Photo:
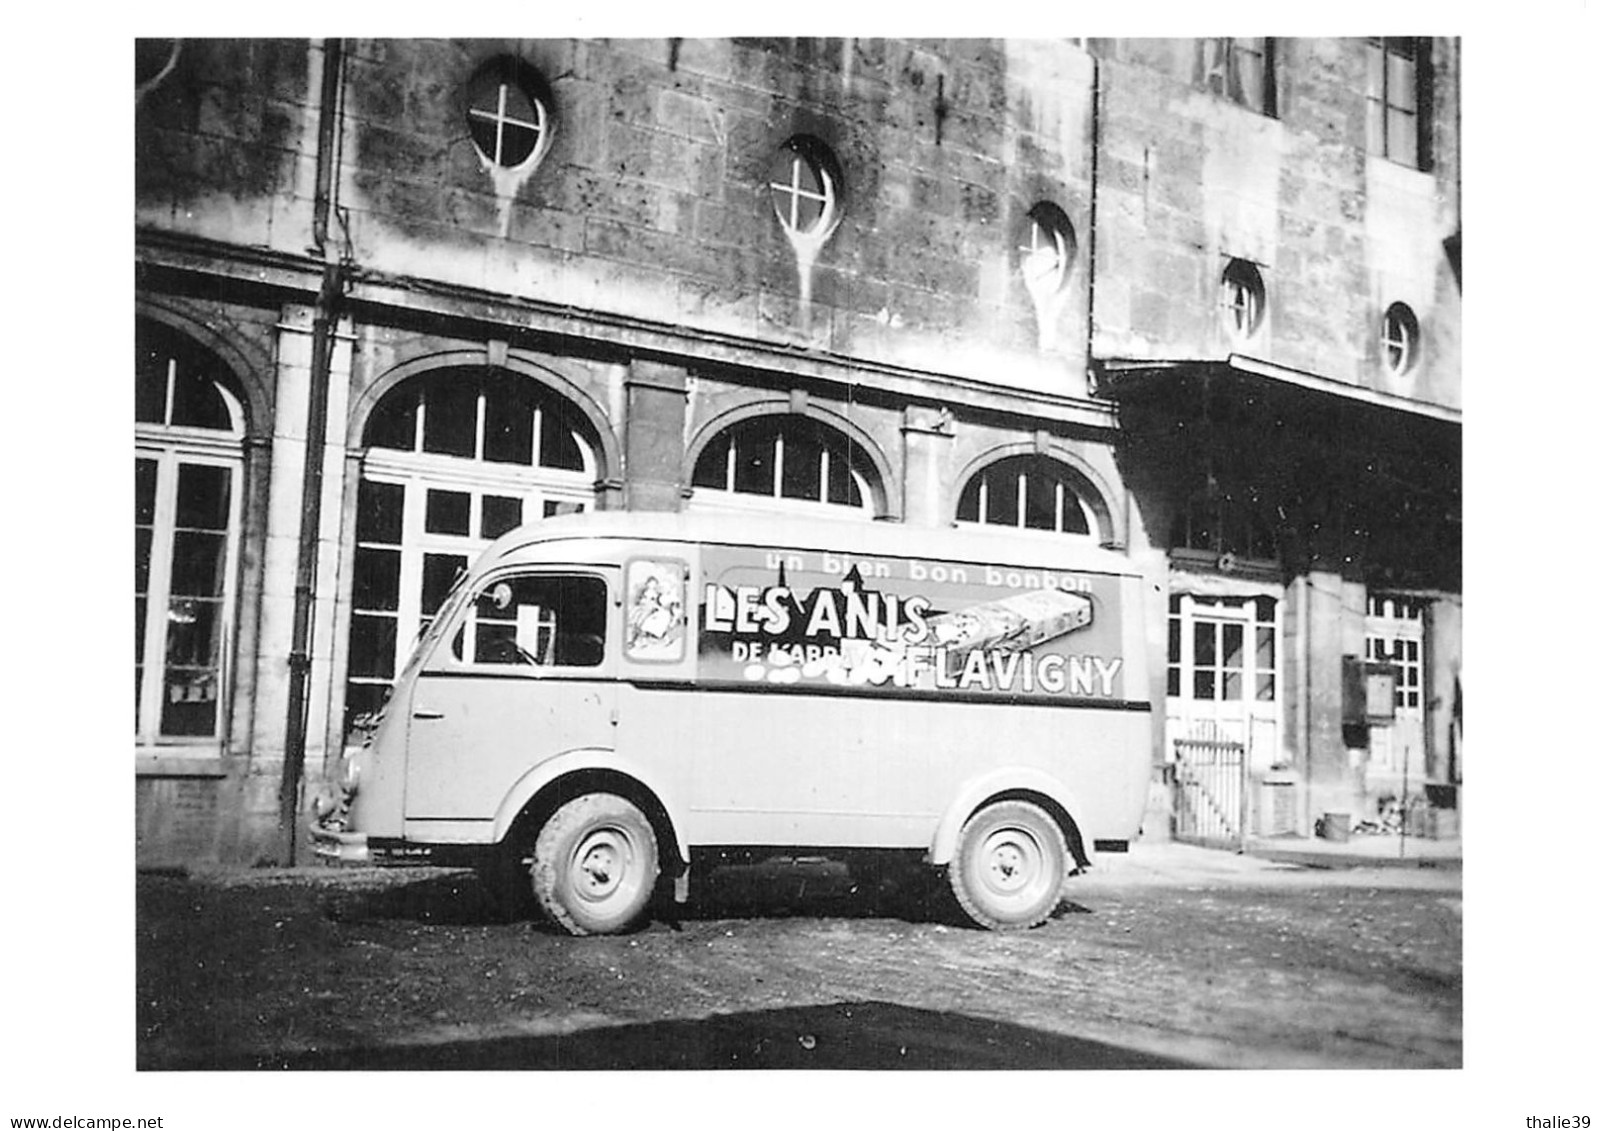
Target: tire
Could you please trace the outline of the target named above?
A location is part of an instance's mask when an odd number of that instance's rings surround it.
[[[552,920],[574,936],[623,932],[638,922],[649,906],[659,875],[658,845],[653,828],[640,809],[624,798],[608,793],[592,793],[574,799],[559,807],[542,828],[535,843],[532,876],[533,893],[541,908]]]
[[[1067,846],[1060,826],[1042,809],[1031,802],[1012,800],[993,803],[973,814],[961,830],[955,855],[948,868],[949,885],[960,906],[976,924],[992,930],[1023,930],[1044,922],[1058,904],[1069,868]]]

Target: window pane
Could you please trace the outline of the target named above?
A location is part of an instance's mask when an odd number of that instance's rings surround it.
[[[1057,483],[1055,479],[1036,469],[1025,474],[1024,525],[1030,529],[1056,530],[1056,491]]]
[[[1387,78],[1386,101],[1392,107],[1407,110],[1416,110],[1416,65],[1410,60],[1390,53],[1387,60],[1388,72]]]
[[[1062,532],[1067,533],[1090,534],[1090,527],[1087,513],[1076,493],[1064,487]]]
[[[606,586],[600,578],[541,574],[499,580],[477,599],[474,607],[476,620],[475,662],[503,664],[544,664],[585,667],[598,665],[603,659],[606,622]]]
[[[1181,663],[1182,629],[1182,621],[1177,618],[1169,618],[1168,623],[1168,638],[1167,657],[1170,663]]]
[[[1223,666],[1231,668],[1238,668],[1243,666],[1243,626],[1238,624],[1224,624],[1222,628],[1223,652]]]
[[[470,531],[472,495],[464,492],[448,491],[429,489],[426,496],[425,521],[425,532],[468,536]]]
[[[1242,674],[1237,671],[1225,671],[1223,675],[1223,700],[1236,701],[1241,698],[1242,680]]]
[[[1216,691],[1215,672],[1208,670],[1195,670],[1193,681],[1194,690],[1193,698],[1197,699],[1210,700],[1216,698]]]
[[[402,543],[405,488],[401,485],[362,480],[359,485],[357,519],[357,540],[361,542],[374,542],[395,545]]]
[[[727,486],[726,479],[726,470],[730,441],[729,434],[725,433],[716,437],[708,443],[697,460],[692,479],[693,486],[717,489],[723,489]]]
[[[1181,694],[1182,683],[1181,670],[1177,667],[1169,667],[1167,673],[1167,687],[1166,692],[1168,696],[1176,698]]]
[[[232,430],[233,422],[225,402],[214,382],[208,377],[180,366],[173,385],[172,425],[222,430]]]
[[[413,452],[416,446],[416,427],[417,395],[415,390],[393,392],[382,401],[370,419],[364,431],[368,446]]]
[[[1381,101],[1384,97],[1385,53],[1381,45],[1375,41],[1366,46],[1366,94],[1368,98]]]
[[[1259,626],[1256,630],[1256,666],[1259,671],[1273,671],[1276,665],[1275,656],[1274,633],[1271,627]]]
[[[160,424],[165,422],[168,359],[164,351],[140,350],[137,357],[135,413],[136,421]]]
[[[350,648],[350,675],[390,680],[394,675],[398,628],[398,621],[396,617],[354,614],[351,621]]]
[[[379,550],[368,548],[357,548],[354,565],[352,603],[354,608],[364,610],[397,611],[399,606],[401,555],[399,550]]]
[[[207,737],[216,734],[217,685],[214,672],[169,668],[164,683],[161,717],[161,733],[168,736],[189,737]]]
[[[157,462],[150,459],[136,459],[136,525],[151,525],[154,520],[155,502],[157,479]]]
[[[739,438],[735,448],[734,487],[735,492],[768,495],[773,495],[774,480],[775,433],[769,430],[747,429]]]
[[[136,529],[135,586],[136,595],[148,594],[149,584],[150,558],[154,531],[148,528]]]
[[[974,477],[965,485],[959,500],[956,516],[959,521],[977,522],[979,517],[979,489],[980,477]]]
[[[226,546],[225,535],[206,532],[179,531],[174,535],[171,589],[173,596],[219,596],[223,590],[223,568]]]
[[[1209,623],[1195,623],[1194,628],[1194,662],[1197,667],[1216,665],[1216,626]]]
[[[533,152],[539,136],[538,131],[511,123],[507,123],[503,126],[501,140],[501,164],[509,166],[520,164]]]
[[[136,600],[136,674],[141,667],[144,656],[145,632],[147,620],[147,599],[143,596],[138,596]],[[136,677],[136,690],[140,685]]]
[[[485,420],[484,459],[488,461],[519,464],[529,467],[533,462],[533,434],[535,406],[529,383],[520,379],[495,374],[485,382]]]
[[[1388,120],[1388,157],[1396,162],[1414,167],[1418,164],[1417,147],[1417,119],[1413,113],[1391,109]]]
[[[781,493],[783,497],[818,501],[822,500],[822,463],[823,445],[815,435],[806,435],[798,428],[785,430]]]
[[[523,503],[519,498],[485,495],[481,501],[480,531],[483,538],[493,539],[521,524]]]
[[[1008,467],[987,473],[987,523],[1011,526],[1018,526],[1019,489],[1017,473]]]
[[[439,554],[424,554],[421,609],[424,616],[430,616],[437,611],[460,572],[466,569],[469,560],[463,555]]]
[[[828,477],[828,503],[860,507],[865,504],[856,478],[852,473],[848,445],[831,444]]]
[[[1273,701],[1276,693],[1275,680],[1274,675],[1266,675],[1258,674],[1257,679],[1256,697],[1258,701]]]
[[[496,153],[497,126],[493,120],[470,114],[468,121],[470,134],[477,147],[493,161]]]
[[[187,598],[180,598],[170,601],[167,628],[166,657],[169,665],[209,669],[217,663],[220,640],[220,602]]]
[[[571,419],[571,415],[552,406],[546,406],[541,415],[540,466],[566,470],[580,471],[584,469],[583,455],[575,435],[575,422]]]
[[[230,495],[230,469],[222,467],[188,464],[180,466],[177,494],[177,507],[175,520],[177,527],[214,531],[227,530]]]
[[[428,391],[424,414],[423,451],[472,458],[474,454],[477,425],[477,382],[458,380],[437,380]]]

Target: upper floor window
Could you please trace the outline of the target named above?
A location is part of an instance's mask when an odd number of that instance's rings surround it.
[[[1225,490],[1197,494],[1175,519],[1170,535],[1170,548],[1216,555],[1219,564],[1226,566],[1239,559],[1267,562],[1277,560],[1278,550],[1275,534],[1253,492],[1246,492],[1242,497]]]
[[[1076,235],[1065,213],[1057,206],[1049,202],[1040,202],[1030,209],[1027,217],[1028,228],[1024,242],[1018,248],[1019,261],[1025,282],[1031,292],[1043,295],[1056,292],[1063,286],[1077,250]]]
[[[467,117],[470,133],[478,150],[485,160],[499,167],[514,168],[543,155],[550,137],[549,96],[537,73],[520,60],[507,57],[492,60],[481,67],[469,81]]]
[[[1401,303],[1394,303],[1386,311],[1382,325],[1382,346],[1386,367],[1397,376],[1403,375],[1411,370],[1417,359],[1419,328],[1417,319],[1409,307]]]
[[[958,521],[1080,535],[1094,535],[1092,519],[1062,464],[1044,455],[1024,455],[1003,459],[985,468],[966,482],[959,499],[956,516]]]
[[[1367,132],[1369,151],[1401,164],[1420,169],[1427,165],[1425,120],[1429,40],[1419,38],[1370,38],[1366,45],[1367,66],[1366,70]]]
[[[847,436],[819,421],[796,415],[764,417],[737,424],[712,439],[700,453],[691,482],[695,487],[805,506],[809,504],[869,511],[871,495],[871,464]]]
[[[1204,63],[1207,85],[1213,92],[1255,112],[1270,116],[1276,116],[1275,41],[1269,37],[1211,37],[1203,41]]]
[[[1222,303],[1225,326],[1231,336],[1240,339],[1251,337],[1259,329],[1265,307],[1265,289],[1261,273],[1255,265],[1244,259],[1232,259],[1222,275]]]
[[[839,216],[839,195],[841,179],[837,163],[825,145],[815,139],[802,135],[787,140],[776,154],[770,168],[768,185],[776,215],[790,237],[826,238],[836,224]]]

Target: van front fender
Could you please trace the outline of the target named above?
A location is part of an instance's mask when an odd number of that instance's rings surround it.
[[[667,817],[669,843],[661,846],[664,856],[669,849],[680,863],[688,863],[678,833],[680,811],[671,790],[642,767],[608,749],[589,748],[569,751],[539,763],[516,781],[500,803],[494,818],[493,839],[497,844],[504,840],[519,815],[540,792],[557,780],[583,771],[602,771],[626,777],[655,798]]]
[[[1009,767],[990,771],[965,781],[939,822],[927,858],[932,865],[947,865],[954,856],[961,827],[986,800],[997,795],[1038,794],[1048,799],[1068,815],[1078,828],[1086,864],[1093,850],[1094,838],[1092,830],[1086,826],[1083,807],[1073,792],[1052,775],[1038,769],[1025,767]]]

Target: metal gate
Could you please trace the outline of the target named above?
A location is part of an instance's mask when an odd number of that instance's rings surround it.
[[[1174,739],[1175,773],[1176,839],[1204,845],[1242,849],[1245,842],[1247,783],[1246,746],[1243,742],[1222,737],[1214,728],[1199,728],[1189,736]]]

